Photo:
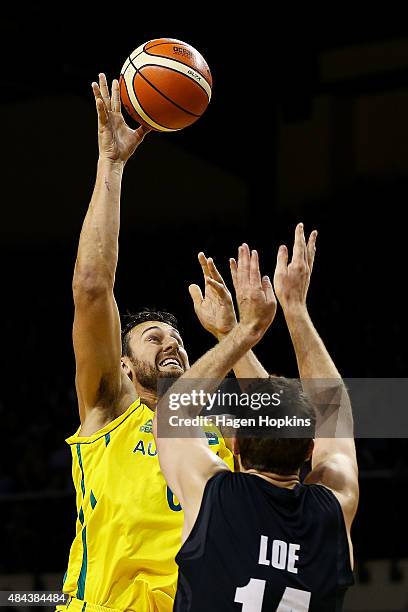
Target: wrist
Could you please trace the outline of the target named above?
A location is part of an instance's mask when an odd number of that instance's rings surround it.
[[[215,332],[214,335],[218,341],[219,342],[220,342],[227,336],[228,336],[231,331],[236,328],[237,324],[236,322],[232,328],[228,331],[224,332]]]
[[[105,170],[110,170],[118,172],[123,172],[124,167],[126,163],[122,160],[113,160],[107,157],[100,155],[98,159],[98,169],[100,168]]]
[[[302,320],[306,320],[310,319],[306,304],[298,303],[297,304],[293,304],[283,307],[283,311],[286,321],[288,325]]]
[[[248,350],[252,349],[253,346],[258,343],[264,334],[264,330],[259,328],[259,326],[252,324],[247,324],[239,322],[234,328],[234,332],[239,343],[241,344]]]

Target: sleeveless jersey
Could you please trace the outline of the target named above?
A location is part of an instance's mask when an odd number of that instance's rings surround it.
[[[109,608],[139,612],[159,610],[165,612],[172,610],[177,580],[176,552],[180,548],[183,517],[181,506],[168,487],[160,470],[152,429],[153,412],[138,399],[123,414],[89,437],[80,437],[77,433],[65,441],[71,446],[73,464],[72,471],[76,494],[77,517],[75,538],[71,547],[67,572],[64,581],[63,592],[80,600]],[[210,448],[232,468],[233,458],[218,431],[209,427],[206,434]]]
[[[178,588],[174,608],[175,612],[304,612],[337,612],[342,609],[342,601],[347,587],[353,583],[348,542],[341,506],[333,493],[321,485],[298,485],[292,490],[280,488],[255,475],[234,473],[223,471],[210,479],[206,486],[197,520],[189,536],[176,557],[179,568]]]

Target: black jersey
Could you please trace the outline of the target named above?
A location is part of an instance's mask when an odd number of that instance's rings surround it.
[[[327,612],[341,611],[345,590],[353,583],[348,542],[341,506],[333,493],[323,486],[298,484],[291,490],[278,487],[255,475],[223,471],[211,478],[206,485],[199,513],[194,527],[176,557],[179,568],[178,588],[174,606],[174,612]]]

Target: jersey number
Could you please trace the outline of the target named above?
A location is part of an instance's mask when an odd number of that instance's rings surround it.
[[[242,612],[262,612],[262,607],[266,582],[267,581],[251,578],[249,582],[246,586],[237,588],[235,594],[235,602],[243,604],[242,608]],[[275,612],[307,612],[309,608],[311,593],[309,592],[289,587],[286,587],[282,598]]]
[[[176,504],[174,500],[174,496],[173,493],[169,487],[167,485],[167,500],[169,507],[172,511],[178,512],[182,510],[181,504],[180,503]]]

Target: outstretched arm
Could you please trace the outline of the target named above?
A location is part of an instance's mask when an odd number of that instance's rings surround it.
[[[302,223],[296,227],[292,259],[288,266],[288,250],[284,244],[279,248],[274,279],[274,286],[277,298],[282,307],[295,352],[300,376],[306,391],[318,404],[322,392],[327,396],[330,389],[336,392],[336,405],[327,406],[332,410],[331,418],[337,419],[337,427],[343,428],[340,434],[347,437],[316,438],[312,458],[312,471],[307,478],[307,482],[318,482],[333,490],[341,503],[347,525],[350,527],[356,512],[358,500],[358,472],[352,426],[353,421],[350,401],[340,375],[323,342],[319,336],[312,322],[307,309],[306,300],[314,261],[317,232],[313,231],[307,244]],[[317,414],[317,430],[323,427],[328,414]]]
[[[185,514],[184,537],[188,536],[197,516],[206,482],[218,471],[226,469],[225,464],[209,450],[202,428],[196,427],[183,428],[184,438],[177,438],[177,428],[173,434],[170,419],[175,413],[171,413],[170,402],[185,393],[192,399],[194,391],[208,393],[214,392],[221,381],[238,360],[260,340],[272,322],[276,311],[276,301],[270,281],[267,277],[261,278],[257,254],[254,250],[248,260],[244,257],[239,261],[237,273],[237,298],[241,321],[212,349],[201,358],[175,382],[159,402],[156,410],[157,422],[155,432],[158,455],[161,468],[167,482],[180,501]],[[195,405],[191,402],[178,405],[177,418],[193,418],[198,415],[202,407]]]
[[[126,125],[121,113],[118,81],[113,81],[111,97],[105,75],[101,74],[98,83],[92,83],[98,118],[99,157],[94,191],[81,231],[73,279],[73,292],[75,307],[73,338],[76,363],[76,382],[81,422],[94,410],[106,412],[107,408],[117,399],[121,389],[121,373],[120,362],[121,350],[120,321],[113,291],[118,255],[118,245],[121,183],[124,165],[142,141],[147,130],[143,127],[133,131]]]

